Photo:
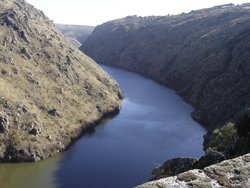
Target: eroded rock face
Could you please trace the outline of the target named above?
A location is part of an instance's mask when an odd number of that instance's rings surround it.
[[[117,83],[92,60],[68,42],[64,36],[57,30],[52,22],[43,13],[27,3],[23,0],[0,0],[0,144],[0,161],[6,162],[34,161],[42,159],[64,150],[85,131],[94,126],[104,117],[118,112],[121,106],[122,93]]]
[[[205,155],[199,158],[199,159],[195,164],[194,162],[193,168],[196,168],[203,169],[203,168],[208,166],[214,164],[218,163],[226,159],[226,157],[222,154],[218,152],[214,151],[213,152],[209,152]]]
[[[197,159],[189,158],[176,158],[168,160],[164,163],[164,164],[159,167],[153,169],[152,173],[152,177],[151,180],[160,179],[160,178],[172,176],[178,174],[182,172],[188,171],[188,170],[192,169],[196,161],[197,163]]]
[[[8,116],[5,114],[1,114],[0,112],[0,133],[4,133],[8,132],[8,123],[9,125]]]
[[[164,164],[160,166],[153,169],[152,172],[152,176],[150,180],[156,180],[165,177],[175,176],[176,175],[183,172],[194,169],[202,169],[206,167],[220,162],[227,159],[222,153],[214,151],[209,151],[211,152],[208,152],[203,156],[197,159],[193,158],[182,158],[182,157],[170,159],[164,162]]]
[[[217,164],[208,167],[203,170],[191,170],[180,174],[176,176],[165,178],[147,183],[136,187],[139,188],[165,188],[169,187],[184,188],[189,187],[206,188],[229,187],[227,188],[234,187],[250,187],[250,153],[245,155],[234,159],[227,160]]]
[[[174,89],[187,101],[195,107],[195,111],[192,115],[195,119],[212,129],[220,123],[224,123],[242,111],[250,106],[250,86],[248,83],[250,79],[250,68],[249,63],[250,55],[249,51],[250,45],[250,13],[249,4],[237,6],[230,4],[191,12],[173,16],[167,16],[159,17],[155,16],[149,17],[140,17],[132,16],[121,19],[108,22],[96,27],[93,32],[80,49],[85,52],[99,63],[110,65],[139,73],[151,78]]]

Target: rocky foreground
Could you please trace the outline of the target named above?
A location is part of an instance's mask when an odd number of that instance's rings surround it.
[[[36,161],[53,155],[56,153],[64,150],[76,139],[106,116],[113,115],[118,112],[121,106],[122,94],[116,82],[106,73],[91,59],[85,55],[76,48],[68,43],[64,36],[57,30],[53,24],[43,13],[27,3],[23,0],[0,0],[0,144],[0,162],[9,162]]]
[[[220,163],[207,167],[203,170],[194,169],[177,175],[178,176],[169,177],[143,184],[144,185],[137,186],[137,188],[166,188],[170,187],[181,188],[195,187],[204,188],[217,188],[222,187],[233,188],[237,188],[250,187],[250,154],[248,154],[243,156],[229,160],[224,161]]]

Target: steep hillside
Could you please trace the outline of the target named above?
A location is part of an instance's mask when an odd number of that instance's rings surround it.
[[[250,4],[240,5],[236,6],[229,4],[172,16],[154,17],[140,17],[132,16],[121,19],[108,22],[101,25],[97,26],[91,35],[80,49],[86,53],[99,63],[110,65],[140,73],[174,89],[187,101],[196,108],[192,115],[197,120],[212,129],[219,124],[224,123],[250,107],[250,66],[249,62],[250,56]]]
[[[121,105],[122,94],[117,83],[92,60],[77,49],[69,44],[62,34],[59,33],[53,24],[43,13],[27,3],[23,0],[0,0],[0,144],[0,161],[16,162],[21,161],[33,161],[45,158],[65,149],[88,128],[92,127],[105,116],[113,114],[118,112]]]
[[[61,32],[65,34],[72,43],[78,47],[79,47],[86,41],[87,37],[91,34],[95,27],[94,26],[76,25],[70,25],[60,24],[56,24],[56,26]]]

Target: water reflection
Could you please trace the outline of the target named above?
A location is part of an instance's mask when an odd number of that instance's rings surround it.
[[[105,66],[103,67],[112,77],[116,79],[122,88],[125,94],[125,98],[123,102],[123,107],[118,116],[100,126],[96,127],[95,132],[92,136],[87,135],[83,137],[72,146],[65,154],[60,163],[56,176],[61,188],[66,188],[70,187],[77,188],[102,188],[131,187],[144,182],[149,179],[152,168],[160,164],[169,158],[180,156],[198,157],[203,154],[202,146],[203,138],[205,131],[199,124],[193,121],[190,115],[193,108],[182,100],[174,91],[160,85],[151,80],[132,73]]]
[[[58,163],[60,160],[63,154],[59,154],[54,157],[47,159],[34,163],[28,163],[6,164],[1,164],[0,167],[0,187],[3,188],[57,188],[58,186],[56,182],[54,174],[58,168]]]

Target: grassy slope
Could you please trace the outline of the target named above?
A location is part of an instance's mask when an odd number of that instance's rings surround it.
[[[111,113],[117,111],[121,105],[121,92],[117,83],[92,60],[66,41],[63,35],[58,32],[51,21],[40,11],[23,1],[7,0],[0,2],[0,94],[0,117],[6,118],[8,129],[0,133],[0,159],[6,161],[21,161],[38,160],[52,155],[59,151],[63,150],[89,126],[101,118],[105,114]],[[47,112],[55,108],[57,113],[53,116]],[[36,130],[38,134],[29,134],[32,129]]]

